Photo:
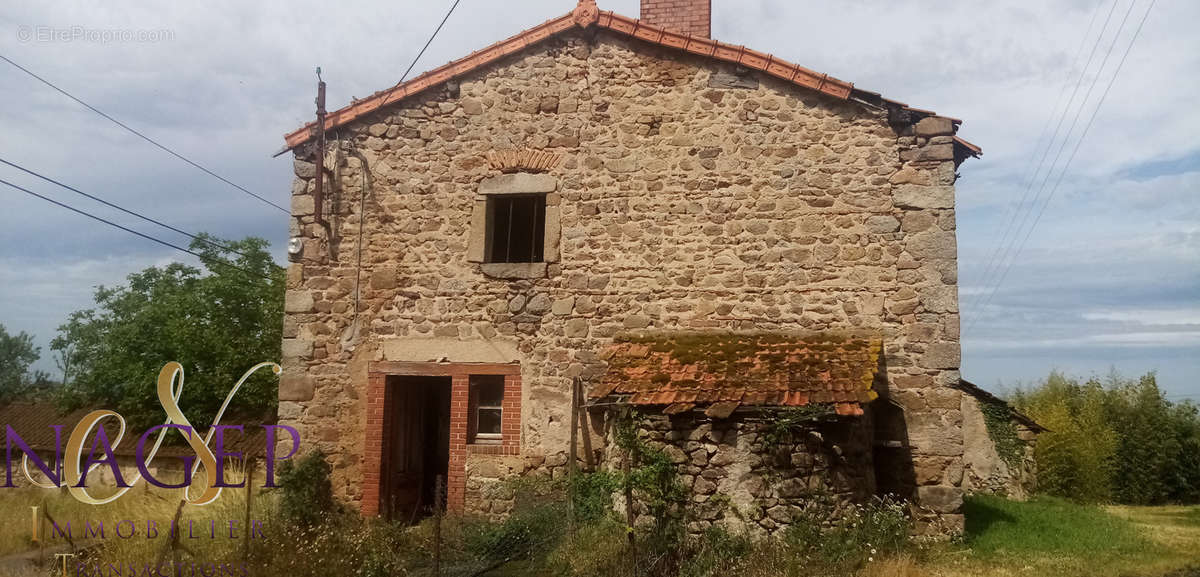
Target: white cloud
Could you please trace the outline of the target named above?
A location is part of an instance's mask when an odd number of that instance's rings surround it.
[[[1200,308],[1181,308],[1161,310],[1145,309],[1101,310],[1086,312],[1081,315],[1083,319],[1097,321],[1111,321],[1141,325],[1195,325],[1200,326]]]
[[[771,53],[905,102],[964,119],[962,136],[984,147],[985,155],[960,167],[958,222],[964,327],[980,318],[964,336],[965,372],[983,381],[1034,377],[1030,363],[985,363],[974,360],[1000,349],[1033,355],[1037,340],[1080,344],[1080,348],[1054,347],[1072,367],[1103,362],[1078,351],[1165,339],[1192,339],[1160,327],[1181,327],[1200,301],[1200,110],[1191,103],[1200,80],[1200,40],[1191,25],[1200,20],[1200,2],[1158,2],[1072,167],[998,293],[984,309],[983,267],[1022,192],[1021,181],[1056,98],[1077,73],[1072,61],[1094,9],[1107,10],[1106,0],[892,2],[881,0],[819,3],[715,0],[714,36]],[[53,0],[0,5],[0,52],[240,184],[285,205],[290,187],[290,161],[270,158],[286,133],[311,118],[316,66],[322,66],[332,108],[394,84],[442,15],[448,2],[375,1],[336,11],[315,2],[164,3],[151,9],[131,0],[86,3]],[[0,115],[5,127],[1,155],[186,229],[210,231],[228,237],[262,235],[281,247],[286,237],[287,217],[149,146],[0,62]],[[90,303],[90,286],[114,281],[167,255],[160,247],[8,191],[0,220],[2,324],[43,334],[73,310]],[[572,0],[470,1],[461,4],[414,73],[442,64],[570,9]],[[12,31],[22,25],[170,29],[173,39],[152,44],[22,43]],[[636,16],[635,0],[599,0],[600,8]],[[80,199],[24,179],[19,182],[74,203]],[[1149,0],[1120,0],[1110,33],[1129,1],[1136,1],[1134,20]],[[1164,174],[1163,162],[1184,159]],[[1118,43],[1109,72],[1125,44]]]

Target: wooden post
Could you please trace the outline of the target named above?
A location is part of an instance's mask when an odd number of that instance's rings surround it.
[[[434,512],[434,528],[433,573],[433,577],[440,577],[441,551],[441,526],[443,505],[441,497],[445,482],[442,475],[437,475],[435,481]]]
[[[630,552],[629,556],[633,574],[636,574],[637,564],[637,553],[634,530],[634,524],[633,495],[631,478],[632,462],[634,456],[632,450],[628,450],[623,461],[622,467],[624,475],[624,486],[625,508],[627,527],[627,535]]]
[[[582,381],[578,381],[579,415],[581,425],[585,466],[585,470],[589,472],[594,471],[594,458],[591,440],[591,432],[587,407],[587,400],[585,388]]]
[[[250,559],[251,543],[251,521],[252,499],[253,492],[252,485],[254,466],[254,459],[248,456],[245,460],[245,470],[244,479],[246,487],[244,525],[243,529],[244,533],[244,545],[243,556],[244,562],[248,564]]]
[[[574,494],[576,478],[577,460],[577,449],[579,398],[578,380],[572,380],[572,392],[570,418],[570,441],[568,459],[568,499],[567,503],[568,525],[569,530],[574,531]]]

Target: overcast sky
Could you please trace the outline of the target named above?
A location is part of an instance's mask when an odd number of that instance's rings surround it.
[[[1172,398],[1200,397],[1200,110],[1194,103],[1200,76],[1200,2],[1164,0],[1157,3],[1060,186],[1054,184],[1150,0],[956,1],[713,1],[714,37],[774,54],[921,108],[964,119],[960,135],[985,148],[985,157],[964,163],[958,185],[958,232],[965,377],[996,391],[1037,380],[1054,367],[1085,377],[1115,367],[1129,375],[1155,369]],[[395,83],[450,4],[450,0],[322,3],[267,1],[151,4],[115,0],[91,3],[44,1],[0,5],[0,53],[229,179],[287,207],[292,165],[289,157],[272,158],[286,133],[312,117],[316,65],[322,67],[331,110]],[[0,61],[0,156],[188,230],[235,238],[253,234],[270,239],[282,263],[287,217],[146,143]],[[32,332],[43,347],[42,368],[53,369],[47,343],[69,311],[89,306],[94,285],[119,283],[128,272],[179,258],[179,254],[4,187],[0,194],[0,322],[10,330]],[[574,0],[463,0],[413,74],[451,60],[573,8]],[[1074,100],[1089,99],[1045,187],[1041,177],[1061,146],[1056,140],[1034,185],[1026,187],[1051,132],[1093,46],[1095,53]],[[0,166],[0,177],[182,244],[183,240]],[[1003,238],[1022,240],[1036,218],[1037,224],[1011,267],[989,267]],[[600,8],[637,16],[637,0],[599,0]],[[1059,129],[1060,142],[1076,116],[1073,106]],[[1114,46],[1094,88],[1089,90],[1110,45]],[[1004,234],[1012,222],[1026,224],[1021,234]]]

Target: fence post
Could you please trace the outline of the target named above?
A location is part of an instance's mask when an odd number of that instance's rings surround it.
[[[589,417],[587,409],[587,400],[585,388],[581,379],[577,384],[579,403],[578,407],[584,452],[585,470],[589,472],[594,471],[594,458],[591,440],[591,431],[589,423]]]
[[[628,544],[630,549],[630,554],[629,556],[634,576],[637,572],[637,552],[634,529],[634,523],[633,496],[631,476],[632,468],[633,450],[626,450],[626,454],[622,464],[624,483],[625,511],[626,515]]]
[[[248,456],[245,461],[245,472],[244,479],[246,487],[245,505],[244,538],[244,549],[243,553],[244,563],[249,564],[251,548],[251,521],[252,499],[253,492],[252,487],[253,474],[255,465],[254,459]]]
[[[574,532],[574,504],[573,493],[576,481],[577,459],[577,445],[578,429],[579,393],[578,380],[573,378],[571,386],[572,390],[570,420],[570,441],[567,464],[568,468],[568,498],[567,503],[568,531]]]
[[[437,475],[435,482],[434,511],[434,536],[433,559],[433,577],[440,577],[441,553],[442,494],[444,486],[444,479],[442,475]]]

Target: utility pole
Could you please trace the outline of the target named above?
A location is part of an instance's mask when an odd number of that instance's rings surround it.
[[[321,69],[317,66],[316,71],[318,79],[318,85],[316,101],[316,125],[314,129],[316,137],[316,177],[314,189],[314,214],[316,222],[321,225],[325,224],[322,212],[323,205],[324,158],[326,145],[325,134],[325,120],[326,116],[325,101],[325,94],[326,84],[321,78]]]

